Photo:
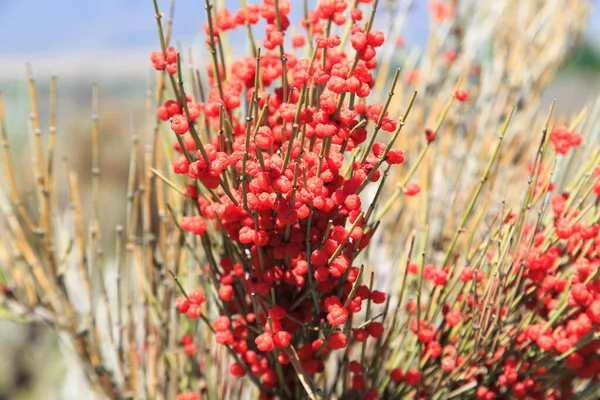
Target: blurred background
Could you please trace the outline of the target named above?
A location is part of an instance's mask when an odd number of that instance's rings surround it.
[[[0,87],[5,105],[7,134],[14,152],[14,169],[27,173],[18,174],[25,199],[33,179],[28,166],[29,137],[28,133],[29,97],[27,88],[25,63],[31,64],[38,88],[43,134],[47,134],[49,98],[49,77],[54,74],[58,77],[57,174],[63,176],[67,167],[79,171],[84,205],[87,199],[85,181],[89,182],[92,102],[92,83],[98,83],[100,96],[101,156],[102,177],[100,203],[106,208],[101,211],[104,232],[110,232],[123,220],[124,210],[119,208],[126,195],[125,184],[132,136],[139,136],[143,142],[150,137],[149,113],[146,101],[154,76],[149,64],[149,53],[159,48],[152,0],[0,0]],[[53,330],[40,326],[27,326],[15,321],[0,309],[0,399],[44,399],[91,398],[82,385],[78,370],[61,358],[58,338]],[[557,112],[570,112],[576,110],[600,92],[600,13],[598,1],[593,1],[589,21],[581,21],[588,26],[585,38],[569,62],[564,65],[544,95],[547,100],[558,98]],[[206,53],[201,38],[205,17],[204,2],[200,0],[178,0],[175,9],[173,38],[180,49],[192,48],[195,60],[202,60]],[[418,48],[426,45],[430,25],[426,0],[404,1],[412,7],[402,36],[407,48]],[[233,53],[244,54],[243,40],[236,40],[235,34],[230,37]],[[232,10],[239,8],[239,0],[218,1]],[[301,8],[295,7],[290,20],[299,21]],[[168,10],[168,0],[159,0],[162,11]],[[111,248],[111,235],[106,235],[105,247]],[[1,169],[0,182],[6,177]],[[236,32],[243,36],[243,29]]]

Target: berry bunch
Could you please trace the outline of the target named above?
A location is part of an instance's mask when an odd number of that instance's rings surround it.
[[[307,30],[322,35],[294,37],[292,41],[296,49],[310,44],[312,58],[302,58],[283,50],[291,2],[266,0],[260,7],[253,6],[235,13],[218,12],[205,27],[209,45],[217,43],[222,31],[255,24],[262,18],[266,23],[264,53],[234,61],[230,72],[218,61],[208,68],[210,90],[202,103],[183,93],[182,86],[174,88],[176,96],[157,108],[160,120],[169,121],[179,140],[175,148],[182,154],[172,160],[173,172],[187,176],[192,183],[188,195],[196,204],[196,212],[181,219],[179,228],[197,235],[209,235],[211,230],[221,231],[229,244],[219,263],[206,268],[215,285],[223,314],[211,323],[217,342],[228,347],[238,356],[230,371],[233,376],[254,375],[267,390],[280,391],[298,381],[296,373],[312,375],[324,371],[324,361],[332,351],[346,348],[349,342],[380,338],[385,328],[372,318],[354,330],[353,315],[385,303],[386,295],[361,283],[361,268],[353,264],[357,256],[368,244],[376,228],[371,218],[373,209],[363,205],[360,195],[367,185],[381,180],[382,170],[405,161],[402,151],[392,148],[404,123],[390,118],[387,104],[368,104],[366,100],[373,87],[376,49],[384,44],[384,34],[372,28],[370,22],[361,27],[362,10],[352,9],[349,39],[354,55],[345,52],[339,35],[327,35],[326,25],[346,23],[347,1],[322,1],[303,24]],[[204,295],[199,288],[177,299],[177,309],[192,319],[200,317]],[[393,133],[388,144],[374,141],[379,131]],[[161,70],[164,64],[158,52],[151,56],[155,69]],[[358,152],[358,146],[367,140],[369,124],[375,129],[366,148]],[[167,62],[178,61],[170,47],[165,52]],[[248,109],[246,119],[239,118],[242,108]],[[343,165],[348,154],[352,157],[347,169]],[[207,131],[199,134],[196,127],[205,126]],[[409,187],[412,196],[419,191]]]

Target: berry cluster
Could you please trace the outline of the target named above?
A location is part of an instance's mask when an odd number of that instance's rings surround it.
[[[555,221],[549,226],[543,226],[535,230],[533,224],[526,227],[527,235],[517,248],[514,255],[514,274],[522,273],[525,297],[523,305],[531,314],[530,320],[508,329],[509,345],[498,348],[492,357],[484,361],[486,365],[499,373],[496,382],[486,381],[485,376],[480,376],[478,381],[487,383],[479,386],[476,392],[476,398],[489,400],[502,397],[504,393],[510,393],[514,398],[547,399],[561,399],[570,398],[574,395],[573,378],[597,380],[600,375],[600,359],[597,354],[600,349],[600,338],[597,333],[600,322],[600,287],[597,277],[600,266],[600,261],[597,256],[600,252],[600,227],[598,223],[588,224],[578,221],[579,212],[569,201],[568,195],[558,194],[551,198],[551,207]],[[555,374],[562,377],[549,391],[542,391],[543,380]],[[501,315],[518,311],[507,308],[499,311]],[[536,346],[540,352],[532,351],[532,346]]]
[[[386,105],[365,103],[373,85],[376,49],[384,43],[384,33],[357,24],[362,18],[362,10],[353,9],[349,41],[356,54],[347,54],[338,35],[315,35],[311,44],[314,52],[309,60],[283,50],[291,2],[266,0],[260,7],[251,6],[232,15],[224,11],[216,14],[206,27],[209,45],[218,42],[220,32],[264,19],[267,23],[263,45],[268,50],[256,58],[248,57],[235,61],[225,80],[226,67],[217,62],[208,68],[210,88],[205,102],[198,102],[182,93],[157,108],[158,118],[171,123],[171,129],[181,137],[175,148],[182,154],[172,160],[173,171],[194,181],[187,193],[197,204],[197,214],[181,218],[180,229],[199,235],[209,234],[212,227],[223,232],[232,245],[222,256],[219,265],[208,265],[207,270],[214,280],[224,314],[210,323],[217,342],[232,349],[239,357],[229,370],[234,377],[252,373],[267,390],[289,385],[298,375],[285,372],[289,368],[309,375],[324,371],[324,361],[331,351],[344,349],[352,339],[358,342],[380,338],[384,329],[380,322],[369,320],[358,329],[353,329],[353,315],[386,302],[386,295],[361,283],[361,268],[353,265],[353,260],[367,245],[374,231],[374,226],[360,196],[366,185],[380,180],[384,165],[401,164],[404,160],[403,152],[391,147],[403,124],[389,118]],[[322,1],[304,24],[305,28],[317,33],[329,24],[345,24],[346,1]],[[201,288],[177,299],[177,309],[193,319],[201,316],[201,305],[205,298]],[[355,153],[348,169],[344,168],[344,158],[366,140],[370,122],[376,130],[364,153]],[[152,60],[157,70],[171,67],[173,50],[169,48],[165,58],[153,53]],[[205,120],[208,129],[220,131],[203,144],[196,129]],[[388,145],[374,141],[379,130],[395,134]],[[311,37],[295,35],[292,39],[294,48],[306,46]],[[244,104],[248,109],[247,118],[239,119],[237,111]],[[361,376],[357,371],[352,386],[360,386]],[[410,194],[417,194],[418,188],[408,187]],[[292,366],[291,357],[297,358],[299,366]],[[193,348],[185,343],[186,352]]]
[[[551,133],[550,138],[552,144],[556,152],[563,155],[567,153],[570,148],[579,146],[583,142],[583,138],[581,134],[577,132],[569,132],[568,127],[561,126],[553,129]]]

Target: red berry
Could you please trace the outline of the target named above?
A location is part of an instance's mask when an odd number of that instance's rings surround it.
[[[448,325],[453,327],[459,324],[461,320],[461,314],[460,310],[457,309],[453,309],[446,314],[445,318]]]
[[[283,330],[278,331],[273,337],[273,342],[277,348],[282,348],[287,347],[290,345],[291,341],[291,335],[290,333]]]
[[[178,309],[179,313],[186,313],[188,310],[190,305],[189,302],[187,298],[183,296],[179,296],[176,300],[176,306]]]
[[[406,373],[405,378],[406,383],[410,386],[416,386],[419,382],[421,377],[419,372],[418,369],[413,367],[409,369]]]
[[[444,357],[442,360],[441,364],[442,368],[445,372],[449,372],[453,370],[454,369],[456,365],[456,361],[453,358],[449,357]]]
[[[246,372],[245,371],[241,364],[237,363],[235,363],[231,365],[230,370],[230,374],[233,376],[240,377],[244,376]]]
[[[376,304],[382,304],[385,302],[386,298],[386,293],[375,290],[371,293],[371,300]]]
[[[269,352],[275,349],[275,344],[274,344],[272,335],[269,333],[264,333],[256,337],[255,342],[257,346],[258,350],[262,351],[263,352]]]
[[[224,301],[228,301],[232,299],[234,295],[234,290],[232,286],[230,285],[224,285],[219,288],[218,293],[219,297]]]
[[[388,152],[386,160],[388,164],[401,164],[404,162],[405,158],[403,151],[394,149],[392,149]]]
[[[396,368],[392,370],[390,375],[391,379],[394,383],[400,383],[402,380],[404,376],[402,371],[400,368]]]
[[[468,97],[468,92],[464,89],[460,89],[455,92],[455,96],[457,100],[461,102],[465,101]]]
[[[161,106],[157,108],[157,115],[161,120],[166,121],[170,118],[170,116],[168,110],[165,106]]]
[[[358,329],[353,332],[353,336],[356,341],[361,342],[365,341],[369,336],[369,332],[365,329],[361,329],[363,328],[359,329]]]
[[[347,320],[348,316],[348,312],[344,307],[334,306],[329,312],[327,316],[327,319],[330,324],[334,326],[341,325]]]
[[[367,328],[370,335],[376,339],[380,337],[384,330],[383,324],[382,324],[378,322],[372,322]]]
[[[346,335],[340,332],[334,332],[326,339],[330,347],[335,350],[340,349],[345,347],[347,343],[347,339]]]
[[[404,190],[404,193],[408,196],[413,196],[417,195],[420,191],[421,190],[420,186],[416,183],[410,183],[408,184],[407,184]]]
[[[198,288],[191,291],[188,296],[189,298],[189,302],[196,305],[201,305],[206,299],[203,290]]]
[[[182,115],[179,114],[174,116],[171,122],[171,127],[174,132],[178,134],[182,135],[188,132],[189,128],[189,124],[186,117]]]

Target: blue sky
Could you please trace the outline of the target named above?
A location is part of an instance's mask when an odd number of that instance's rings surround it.
[[[0,56],[26,56],[33,53],[56,53],[83,50],[88,51],[125,50],[151,47],[156,45],[156,33],[153,12],[152,0],[0,0],[0,35],[3,39],[0,43]],[[205,19],[204,0],[178,0],[176,8],[175,38],[189,44],[199,31]],[[594,0],[594,15],[589,27],[600,25],[598,0]],[[426,0],[416,0],[416,12],[422,16]],[[225,4],[232,9],[239,8],[240,0],[225,0]],[[159,0],[159,4],[163,11],[167,11],[169,0]],[[301,7],[295,7],[294,20],[298,19]],[[596,28],[591,35],[600,36],[600,30]],[[317,0],[308,0],[314,4]]]
[[[0,0],[0,37],[11,39],[0,41],[0,54],[20,55],[80,50],[124,50],[157,45],[157,39],[152,0]],[[192,41],[201,28],[205,20],[204,0],[176,0],[174,37],[184,43],[188,43]],[[240,7],[240,0],[225,0],[225,5],[232,10]],[[302,7],[292,7],[292,20],[297,21],[301,16]],[[170,0],[159,0],[159,6],[163,12],[167,12]],[[309,0],[309,6],[315,5],[316,0]],[[424,0],[416,0],[417,4]]]
[[[0,37],[11,38],[0,43],[0,53],[23,54],[38,52],[59,52],[67,50],[124,49],[153,45],[157,39],[151,0],[0,0]],[[199,0],[180,0],[177,5],[176,14],[178,22],[175,28],[175,36],[183,40],[189,40],[198,31],[199,21],[204,19],[204,11]],[[168,3],[163,0],[159,2],[166,10]]]
[[[119,73],[119,69],[131,68],[136,74],[147,68],[147,52],[159,47],[152,0],[0,0],[0,80],[10,80],[22,78],[24,62],[29,61],[44,75],[59,71],[70,76],[96,69],[97,74]],[[196,39],[205,21],[204,0],[177,0],[175,13],[174,38],[186,46],[199,44]],[[408,44],[422,43],[426,39],[428,27],[426,11],[428,0],[413,0],[416,6],[403,32]],[[589,25],[589,37],[600,43],[600,14],[598,4],[600,0],[591,0],[595,7]],[[223,1],[228,8],[233,10],[239,8],[241,0],[213,0],[219,3]],[[292,22],[301,19],[301,7],[292,7]],[[170,0],[158,0],[162,11],[167,12]],[[237,30],[241,42],[245,34],[243,30]],[[317,0],[309,0],[309,7],[313,7]],[[303,0],[291,0],[295,4]],[[255,3],[261,0],[248,0]],[[232,37],[233,43],[238,41]]]

